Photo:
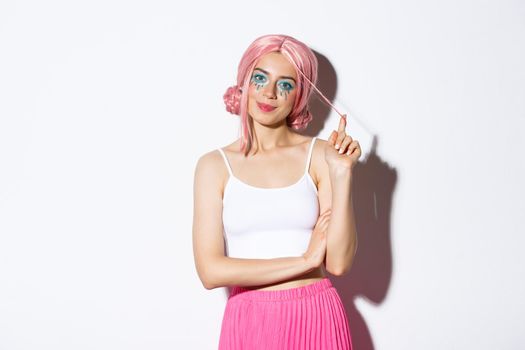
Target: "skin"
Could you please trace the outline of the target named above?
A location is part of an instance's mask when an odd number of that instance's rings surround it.
[[[326,271],[339,277],[350,269],[357,247],[357,239],[351,193],[352,170],[361,153],[359,143],[345,133],[346,115],[340,119],[338,130],[334,130],[327,141],[318,138],[314,145],[309,173],[318,189],[320,216],[314,229],[308,249],[302,257],[288,257],[272,259],[240,259],[226,257],[224,253],[222,214],[222,199],[229,176],[221,155],[216,149],[200,157],[195,170],[194,195],[193,242],[195,263],[199,277],[205,288],[209,289],[233,285],[240,285],[250,289],[275,290],[299,287],[318,281],[326,276]],[[253,126],[256,137],[249,155],[246,159],[239,150],[240,139],[223,148],[236,178],[250,185],[265,188],[284,187],[294,183],[302,176],[311,138],[297,133],[286,125],[286,118],[292,110],[297,91],[297,73],[291,63],[280,53],[274,52],[262,56],[257,63],[253,72],[248,95],[248,112],[253,121]],[[278,107],[270,112],[263,112],[257,106],[257,101]]]

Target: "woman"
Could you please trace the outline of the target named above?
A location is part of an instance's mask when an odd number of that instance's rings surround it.
[[[224,96],[227,111],[241,116],[241,137],[231,144],[203,155],[198,161],[195,172],[194,193],[193,244],[196,269],[205,288],[232,287],[224,312],[218,349],[351,349],[351,339],[347,316],[340,297],[323,270],[339,277],[350,269],[357,247],[356,230],[351,196],[352,170],[361,154],[359,143],[345,133],[346,115],[341,115],[338,131],[334,130],[327,141],[303,136],[293,130],[304,129],[312,118],[308,108],[309,97],[317,81],[317,58],[306,45],[290,36],[282,35],[265,35],[255,40],[244,53],[239,66],[236,86],[230,87]]]

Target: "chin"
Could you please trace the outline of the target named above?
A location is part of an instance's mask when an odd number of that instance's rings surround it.
[[[275,118],[270,119],[266,118],[257,118],[259,117],[254,118],[252,117],[253,120],[259,124],[265,126],[265,127],[274,128],[280,127],[282,124],[286,124],[286,118],[281,119]]]

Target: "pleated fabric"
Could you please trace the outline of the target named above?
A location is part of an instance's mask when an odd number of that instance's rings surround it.
[[[326,276],[321,280],[301,287],[279,290],[252,290],[237,286],[233,288],[226,304],[222,322],[219,343],[219,350],[303,350],[307,349],[316,350],[351,350],[352,346],[350,330],[347,315],[338,292]]]

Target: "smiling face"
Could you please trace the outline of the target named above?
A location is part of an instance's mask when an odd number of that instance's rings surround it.
[[[272,52],[262,56],[256,64],[251,76],[248,101],[248,114],[257,122],[264,125],[274,125],[277,123],[282,123],[291,112],[297,95],[297,74],[292,64],[279,52]]]

